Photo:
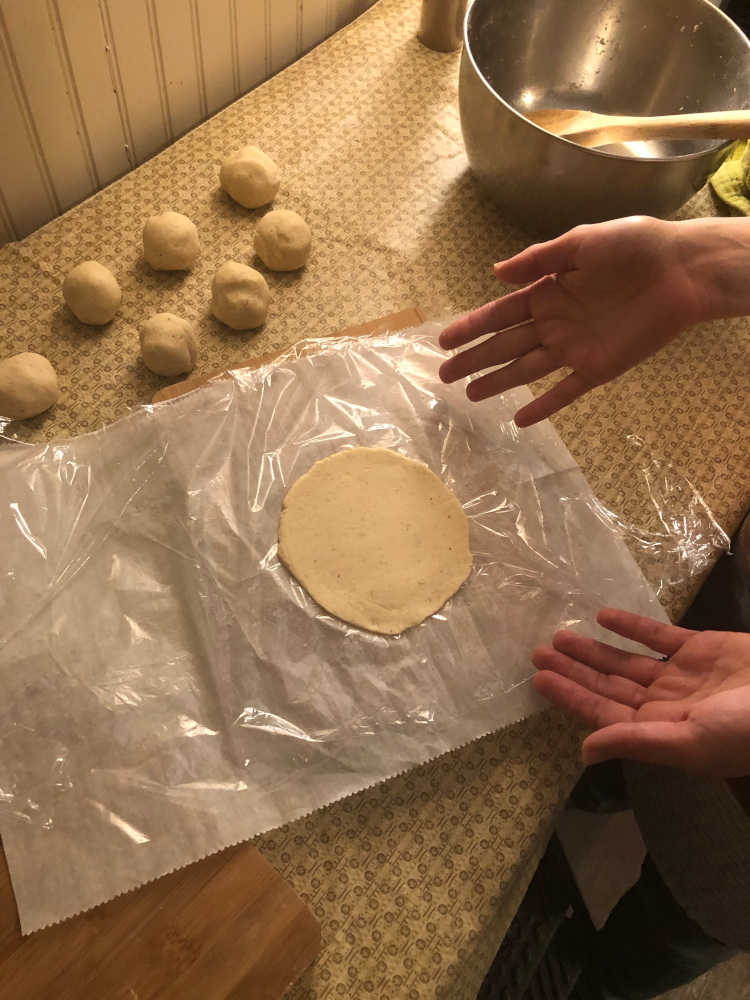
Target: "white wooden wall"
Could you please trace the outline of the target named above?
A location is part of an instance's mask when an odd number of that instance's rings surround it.
[[[0,0],[0,244],[20,238],[158,152],[163,147],[297,58],[373,4],[375,0]]]

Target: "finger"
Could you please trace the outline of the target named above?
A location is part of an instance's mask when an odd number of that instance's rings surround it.
[[[688,720],[677,722],[653,721],[649,722],[624,722],[615,724],[594,733],[584,741],[582,749],[583,762],[588,765],[615,758],[624,758],[645,763],[673,767],[695,775],[708,773],[709,769],[699,747],[697,735],[694,724]]]
[[[592,387],[577,373],[573,372],[564,378],[549,390],[519,410],[514,417],[514,421],[519,428],[528,427],[554,414],[587,392]]]
[[[439,345],[445,350],[456,349],[484,335],[506,329],[531,319],[528,289],[520,289],[485,305],[467,314],[445,328],[439,336]]]
[[[678,651],[687,639],[698,634],[695,630],[684,629],[619,609],[603,608],[597,616],[597,622],[609,630],[623,637],[640,643],[655,651],[667,656],[672,656]]]
[[[536,674],[532,681],[534,689],[544,698],[564,708],[592,730],[622,722],[633,721],[634,710],[590,691],[567,678],[553,671],[542,670]]]
[[[533,282],[544,276],[572,269],[575,265],[575,257],[582,238],[581,227],[577,228],[551,241],[533,245],[508,260],[495,264],[494,269],[495,276],[501,281],[511,284],[524,284]]]
[[[545,348],[537,348],[498,370],[469,383],[465,393],[471,401],[479,401],[505,392],[517,386],[524,385],[548,374],[559,367],[557,363]]]
[[[634,709],[641,708],[648,694],[642,685],[617,673],[603,673],[578,659],[550,647],[539,647],[532,652],[532,662],[536,669],[553,671],[594,693]]]
[[[449,359],[440,366],[439,373],[442,382],[450,383],[487,368],[505,364],[539,346],[538,336],[532,324],[526,324],[499,333],[476,346],[460,353]]]
[[[597,671],[627,678],[642,687],[648,687],[663,671],[663,666],[660,661],[648,656],[630,653],[588,637],[583,636],[568,630],[560,630],[553,636],[552,643],[555,650],[587,665]]]

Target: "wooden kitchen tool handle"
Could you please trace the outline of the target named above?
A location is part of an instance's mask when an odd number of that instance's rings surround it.
[[[646,117],[634,116],[619,116],[593,130],[598,136],[599,143],[665,138],[674,139],[737,139],[750,137],[750,110],[731,111]],[[578,142],[589,133],[583,132],[576,136]]]

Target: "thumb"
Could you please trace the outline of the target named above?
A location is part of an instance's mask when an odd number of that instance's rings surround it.
[[[584,764],[588,765],[615,758],[622,758],[650,764],[672,767],[694,775],[707,774],[710,770],[710,762],[700,754],[694,727],[689,721],[676,722],[654,721],[648,722],[617,723],[596,731],[585,740],[582,747],[582,757]]]
[[[507,260],[494,265],[495,277],[508,284],[525,284],[534,282],[545,276],[575,268],[575,258],[587,227],[580,226],[553,240],[533,245]]]

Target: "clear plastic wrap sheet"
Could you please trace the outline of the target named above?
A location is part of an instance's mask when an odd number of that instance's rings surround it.
[[[3,555],[0,673],[0,823],[24,932],[55,922],[235,842],[251,837],[517,720],[540,707],[531,687],[530,650],[563,625],[598,633],[593,616],[606,603],[663,618],[659,602],[627,550],[621,529],[596,501],[575,463],[548,422],[519,432],[511,416],[530,396],[525,388],[478,406],[467,403],[463,385],[442,386],[437,379],[436,324],[375,339],[307,342],[263,369],[243,371],[158,407],[144,407],[102,431],[58,443],[0,449],[0,543]],[[312,601],[281,565],[277,555],[277,523],[286,491],[314,462],[344,447],[388,447],[428,465],[455,491],[469,518],[474,565],[469,580],[439,613],[398,637],[375,635],[335,620]],[[706,552],[679,530],[670,537],[686,571]]]

